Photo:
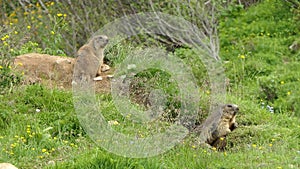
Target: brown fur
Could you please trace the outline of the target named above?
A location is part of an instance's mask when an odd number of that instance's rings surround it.
[[[78,80],[89,81],[101,73],[104,67],[103,61],[104,57],[104,49],[108,42],[108,40],[107,36],[103,35],[99,35],[94,37],[88,42],[88,43],[84,45],[78,50],[77,55],[76,64],[75,62],[74,76],[75,80]]]
[[[215,114],[220,116],[218,121],[218,116],[211,116],[211,118],[208,118],[203,125],[196,127],[194,131],[200,135],[200,143],[205,143],[211,146],[215,147],[219,149],[224,149],[226,145],[226,136],[238,126],[237,122],[236,121],[236,116],[239,110],[238,106],[234,104],[227,104],[223,106],[217,111],[222,111]]]

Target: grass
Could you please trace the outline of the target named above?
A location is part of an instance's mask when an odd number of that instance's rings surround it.
[[[264,168],[290,168],[299,166],[299,143],[300,127],[299,119],[285,114],[274,114],[262,109],[258,106],[250,101],[239,101],[241,106],[242,111],[237,119],[241,126],[229,136],[229,148],[224,152],[218,152],[214,150],[201,148],[195,145],[189,139],[181,143],[166,153],[155,157],[138,159],[132,159],[119,156],[107,152],[96,145],[85,133],[80,127],[73,110],[71,99],[71,93],[62,91],[47,89],[40,86],[29,86],[1,99],[1,109],[7,111],[6,115],[7,119],[2,122],[0,139],[1,147],[1,161],[8,161],[22,168],[42,167],[53,168],[185,168],[255,168],[259,167]],[[108,106],[104,114],[109,118],[120,121],[118,123],[129,123],[130,121],[124,121],[109,112],[115,112],[114,106]],[[104,96],[103,99],[107,105],[113,105],[111,98]],[[39,99],[50,97],[55,103],[55,107],[45,99],[41,100]],[[29,94],[34,96],[30,102],[26,102]],[[40,105],[34,105],[37,101]],[[21,112],[24,110],[30,110],[27,112]],[[54,167],[51,162],[55,162]],[[5,116],[2,112],[1,117]]]
[[[284,6],[284,2],[272,1],[265,1],[233,15],[221,16],[220,30],[221,50],[221,56],[224,61],[225,72],[229,81],[227,97],[227,101],[238,104],[241,111],[236,119],[240,126],[228,136],[228,148],[223,152],[199,147],[189,138],[182,141],[172,149],[163,154],[148,158],[129,158],[115,155],[98,146],[82,127],[75,113],[72,97],[72,92],[55,89],[49,89],[42,85],[20,86],[15,86],[8,92],[1,92],[0,99],[0,162],[9,162],[21,168],[81,168],[92,169],[103,168],[116,169],[120,168],[135,169],[207,168],[211,169],[248,168],[268,168],[272,169],[295,168],[300,168],[300,148],[299,89],[299,75],[300,71],[298,53],[289,51],[288,47],[299,35],[299,29],[297,32],[297,22],[292,22],[293,15],[288,7]],[[134,124],[129,117],[124,117],[119,114],[110,94],[100,94],[96,96],[101,102],[104,117],[111,122],[112,128],[120,132],[127,133],[137,137],[146,137],[155,133],[157,128],[163,128],[164,123]],[[193,57],[193,53],[188,49],[181,48],[174,51],[174,55],[190,66],[200,90],[201,100],[200,106],[203,114],[208,112],[209,88],[204,67],[198,59]],[[146,93],[152,88],[162,88],[165,93],[173,94],[177,92],[177,84],[168,81],[169,76],[161,71],[150,70],[142,72],[136,76],[135,87]],[[129,48],[117,46],[117,50],[108,53],[111,65],[117,65],[133,49],[129,44]],[[177,99],[170,95],[168,109],[176,110]],[[9,69],[0,68],[0,73],[11,76]],[[139,101],[145,99],[135,90],[139,99],[137,103],[147,105]],[[273,107],[273,111],[266,106]],[[132,100],[136,101],[133,94]]]

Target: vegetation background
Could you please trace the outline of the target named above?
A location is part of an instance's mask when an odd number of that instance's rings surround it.
[[[0,162],[10,162],[21,168],[152,168],[296,168],[300,168],[300,108],[299,104],[300,62],[300,3],[296,0],[262,0],[216,1],[217,7],[218,32],[220,43],[220,56],[228,80],[227,87],[227,102],[239,104],[241,112],[238,116],[239,128],[228,136],[228,148],[223,152],[200,148],[191,141],[187,139],[168,152],[155,157],[142,159],[134,159],[117,156],[100,148],[92,141],[81,127],[74,111],[71,91],[47,88],[41,85],[35,85],[27,86],[21,85],[22,74],[15,72],[11,61],[17,55],[33,52],[73,57],[80,46],[84,44],[91,35],[104,25],[124,15],[150,11],[159,11],[174,15],[179,15],[198,26],[202,26],[201,20],[190,13],[198,3],[194,1],[178,1],[174,0],[156,1],[96,1],[92,0],[82,1],[8,1],[0,0],[1,9],[0,14],[0,59]],[[164,41],[159,43],[175,56],[182,59],[186,64],[190,66],[198,84],[202,101],[200,105],[203,114],[207,114],[210,94],[209,81],[205,69],[200,59],[195,57],[190,49],[169,41]],[[107,62],[113,66],[121,62],[134,47],[140,47],[152,45],[153,41],[144,41],[144,36],[133,38],[106,51]],[[126,132],[126,127],[131,123],[130,119],[124,118],[117,114],[110,94],[99,94],[98,98],[102,101],[105,115],[112,123],[116,130]],[[150,84],[154,79],[160,83],[154,84],[144,87],[142,91],[147,92],[147,87],[162,87],[166,92],[173,93],[177,90],[175,84],[166,84],[167,75],[161,72],[152,70],[142,73],[137,77],[146,78],[146,84]],[[150,133],[141,126],[136,134],[140,137],[145,137]],[[170,110],[176,109],[176,100],[171,97],[168,101]]]

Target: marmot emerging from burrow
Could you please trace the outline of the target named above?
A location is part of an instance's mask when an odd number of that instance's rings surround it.
[[[226,136],[232,131],[238,127],[238,123],[236,121],[236,116],[239,110],[238,106],[234,104],[226,104],[219,109],[220,112],[213,114],[201,125],[195,128],[194,131],[197,135],[200,135],[200,144],[205,143],[211,146],[215,147],[219,149],[224,149],[226,145]]]
[[[104,56],[104,49],[108,42],[108,37],[104,35],[98,35],[94,37],[88,42],[88,43],[84,45],[78,50],[77,54],[77,58],[75,64],[74,72],[74,76],[75,80],[79,80],[88,81],[92,80],[103,71],[105,71],[109,69],[108,65],[103,64]]]

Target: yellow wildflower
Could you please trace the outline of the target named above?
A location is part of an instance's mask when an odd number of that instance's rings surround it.
[[[279,83],[283,84],[286,82],[282,81]]]
[[[12,12],[9,16],[10,17],[15,17],[16,16],[16,12]]]
[[[56,33],[53,31],[51,31],[51,34],[54,35]]]
[[[239,56],[241,59],[245,59],[245,55],[241,55]]]
[[[1,40],[4,41],[9,38],[9,35],[6,35],[2,37]]]
[[[288,90],[287,95],[290,95],[292,93],[289,91]]]
[[[26,27],[29,29],[31,29],[31,26],[29,25]]]
[[[112,120],[107,122],[109,123],[107,124],[112,125],[119,125],[119,122],[115,120]]]
[[[56,15],[59,17],[63,16],[63,14],[59,13]]]
[[[0,64],[0,69],[4,69],[3,68]]]
[[[47,152],[47,149],[42,149],[42,152]]]
[[[18,19],[16,18],[17,19],[12,19],[12,23],[18,23]]]

